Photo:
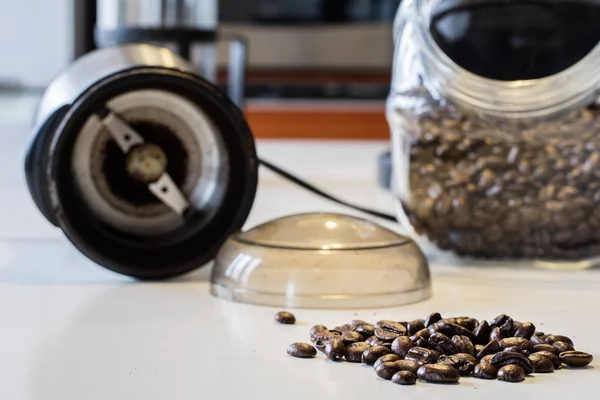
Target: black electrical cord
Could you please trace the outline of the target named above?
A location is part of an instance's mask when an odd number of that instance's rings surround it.
[[[351,208],[376,217],[395,222],[396,218],[392,215],[354,205],[333,196],[317,188],[295,176],[290,173],[285,171],[269,162],[259,158],[259,164],[280,176],[305,189],[317,195],[341,205],[347,207]]]

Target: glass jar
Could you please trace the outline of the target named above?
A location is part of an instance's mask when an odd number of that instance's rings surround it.
[[[392,88],[387,106],[387,114],[392,132],[394,175],[393,189],[397,200],[399,221],[428,251],[432,248],[476,259],[528,261],[538,265],[586,268],[597,264],[600,253],[600,75],[600,1],[484,0],[404,0],[397,15],[394,29],[395,51]]]

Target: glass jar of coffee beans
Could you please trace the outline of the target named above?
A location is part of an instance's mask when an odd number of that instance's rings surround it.
[[[394,176],[392,187],[398,201],[399,221],[423,244],[433,244],[435,248],[478,259],[531,261],[540,265],[579,267],[594,266],[600,255],[600,74],[600,1],[568,0],[403,0],[395,22],[395,54],[392,88],[387,105],[387,114],[392,132]]]

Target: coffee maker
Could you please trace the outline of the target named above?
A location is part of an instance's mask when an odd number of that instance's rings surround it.
[[[162,45],[171,49],[192,63],[198,69],[197,73],[212,82],[217,82],[218,62],[217,45],[221,42],[229,42],[229,50],[227,92],[232,101],[239,107],[243,108],[247,51],[247,43],[244,37],[237,35],[224,35],[218,32],[218,0],[102,0],[97,2],[95,38],[97,47],[106,47],[121,44],[142,42]]]

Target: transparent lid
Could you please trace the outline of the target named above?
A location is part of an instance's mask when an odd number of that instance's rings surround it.
[[[410,239],[370,221],[347,215],[320,213],[295,215],[271,221],[245,232],[234,235],[226,242],[217,256],[211,279],[211,291],[215,296],[241,302],[291,308],[356,308],[394,306],[427,299],[431,293],[430,275],[426,259],[416,244]]]

